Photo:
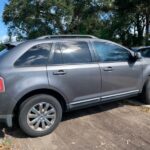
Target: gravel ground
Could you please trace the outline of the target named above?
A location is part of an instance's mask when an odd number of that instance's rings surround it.
[[[111,103],[89,108],[75,111],[69,113],[63,114],[63,119],[59,126],[52,134],[42,137],[34,138],[30,138],[25,135],[21,131],[16,125],[13,129],[9,129],[1,125],[0,131],[0,135],[1,139],[0,142],[3,147],[0,147],[0,150],[5,148],[15,150],[98,150],[118,150],[123,149],[138,150],[136,149],[142,150],[142,149],[146,150],[150,150],[150,107],[146,107],[140,103],[130,101],[126,102],[119,102]]]

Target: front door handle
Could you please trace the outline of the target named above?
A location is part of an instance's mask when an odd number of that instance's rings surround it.
[[[111,67],[108,67],[104,68],[104,71],[112,71],[114,69]]]
[[[53,72],[53,75],[65,75],[67,73],[63,70],[59,70],[55,72]]]

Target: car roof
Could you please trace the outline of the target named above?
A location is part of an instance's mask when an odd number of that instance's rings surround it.
[[[67,38],[68,37],[63,38],[65,37],[61,36],[58,38],[40,38],[24,41],[18,42],[14,42],[7,44],[11,46],[12,44],[12,48],[15,47],[17,48],[18,46],[21,47],[25,47],[32,46],[40,44],[48,43],[51,42],[49,43],[53,42],[51,43],[55,42],[53,43],[57,42],[70,41],[92,41],[105,42],[117,45],[129,50],[128,48],[114,42],[107,40],[103,39],[99,39],[99,38],[93,36],[89,37],[86,35],[80,35],[83,37],[79,38],[81,37],[76,38],[76,37],[74,39],[74,36],[77,36],[77,35],[72,36],[71,34],[71,37]]]
[[[94,41],[105,42],[114,44],[119,45],[123,47],[125,47],[121,45],[111,41],[103,39],[95,38],[55,38],[53,39],[35,39],[22,42],[21,45],[28,44],[37,44],[48,43],[48,42],[52,43],[55,42],[53,43],[57,42],[70,41]],[[126,49],[128,49],[127,47]]]
[[[15,47],[21,44],[21,45],[34,43],[38,44],[39,43],[49,42],[62,41],[66,40],[68,41],[72,41],[72,40],[76,41],[80,41],[83,40],[81,41],[94,40],[94,41],[97,40],[95,41],[107,42],[116,44],[118,44],[111,41],[102,39],[99,39],[99,38],[92,35],[73,34],[69,34],[63,35],[59,34],[61,35],[48,35],[39,37],[36,39],[29,40],[25,41],[17,42],[11,42],[5,43],[6,47],[9,46],[7,47],[11,46],[9,47]]]
[[[48,35],[39,37],[36,39],[57,39],[66,38],[64,39],[73,38],[71,39],[80,38],[85,38],[96,39],[97,37],[90,35],[86,35],[72,34],[68,34],[64,35]]]
[[[50,36],[43,36],[36,39],[29,40],[17,42],[18,41],[14,42],[8,42],[4,43],[5,46],[9,49],[10,49],[17,46],[21,44],[21,45],[35,43],[39,44],[37,43],[52,42],[59,41],[68,40],[66,41],[70,40],[74,40],[78,41],[82,40],[84,41],[92,39],[96,39],[98,38],[90,35],[80,35],[82,36],[74,35],[70,35],[64,36],[66,35],[57,36],[54,35]]]

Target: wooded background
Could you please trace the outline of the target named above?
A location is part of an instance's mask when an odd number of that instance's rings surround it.
[[[10,37],[10,41],[12,36],[18,36],[17,40],[24,39],[32,39],[41,36],[45,35],[58,34],[90,34],[98,37],[104,39],[115,41],[129,47],[134,46],[149,45],[150,33],[150,0],[9,0],[9,3],[5,7],[3,14],[3,19],[4,23],[8,26],[8,33]]]

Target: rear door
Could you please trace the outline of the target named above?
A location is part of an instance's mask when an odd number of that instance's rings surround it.
[[[61,93],[68,99],[68,103],[70,103],[70,107],[74,107],[80,105],[85,105],[91,103],[97,102],[100,100],[99,97],[100,92],[101,88],[101,78],[100,71],[98,63],[93,62],[92,53],[88,42],[82,41],[72,41],[68,40],[70,41],[56,42],[53,47],[53,52],[51,56],[51,61],[47,68],[48,72],[48,76],[50,84],[50,86],[57,90]]]
[[[119,45],[113,43],[107,42],[101,42],[95,41],[97,42],[93,42],[93,44],[97,54],[101,71],[102,81],[102,100],[105,100],[122,97],[138,93],[140,88],[140,84],[142,84],[142,69],[141,60],[133,61],[131,61],[131,55],[130,51],[123,47]]]

